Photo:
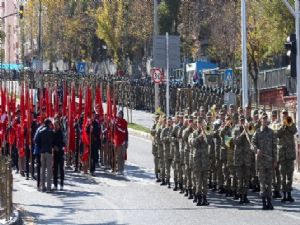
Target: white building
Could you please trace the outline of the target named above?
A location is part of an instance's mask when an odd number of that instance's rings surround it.
[[[18,0],[0,0],[0,4],[1,28],[5,33],[5,40],[1,47],[4,51],[5,56],[3,64],[4,63],[16,64],[21,63],[21,49],[20,40],[19,17],[18,13],[19,9],[19,5]]]

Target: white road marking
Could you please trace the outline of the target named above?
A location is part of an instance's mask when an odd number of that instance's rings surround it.
[[[145,138],[140,137],[132,135],[130,135],[130,138],[135,138],[145,142],[152,143],[152,141]],[[129,143],[130,143],[130,142],[129,141]]]
[[[300,220],[300,216],[298,216],[291,214],[285,213],[281,213],[284,215],[290,217],[294,219]]]

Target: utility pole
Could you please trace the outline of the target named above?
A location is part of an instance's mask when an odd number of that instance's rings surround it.
[[[153,38],[154,38],[159,34],[158,25],[158,21],[157,4],[157,0],[154,0],[154,27]],[[159,98],[159,84],[157,83],[153,84],[155,85],[155,111],[157,110],[160,105]]]
[[[297,124],[298,134],[300,131],[300,0],[295,0],[295,9],[293,9],[293,8],[287,0],[283,0],[284,3],[289,11],[295,18],[295,27],[296,35],[297,55],[296,63],[297,79]]]
[[[296,30],[297,56],[296,62],[297,76],[297,123],[298,133],[300,130],[299,131],[300,127],[300,7],[300,0],[295,0],[295,15],[296,23],[295,21]]]
[[[41,71],[43,70],[42,53],[42,0],[39,0],[39,5],[38,22],[38,63],[37,68],[38,66],[37,70],[39,71]]]
[[[169,89],[169,35],[167,31],[166,36],[166,114],[168,118],[170,114],[169,106],[170,104]]]
[[[249,104],[248,93],[248,78],[247,59],[247,23],[246,4],[246,0],[242,0],[241,7],[241,11],[242,19],[241,24],[242,30],[241,28],[242,35],[241,33],[242,39],[242,100],[243,108],[245,109],[245,111]]]

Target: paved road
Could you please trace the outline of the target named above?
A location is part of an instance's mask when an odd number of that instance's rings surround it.
[[[178,225],[186,224],[225,225],[245,225],[288,224],[293,225],[300,224],[300,185],[296,184],[296,203],[283,205],[276,200],[275,205],[276,211],[263,211],[257,198],[257,194],[250,196],[251,206],[239,206],[237,202],[215,194],[209,194],[210,206],[206,207],[196,207],[194,203],[176,192],[160,186],[154,182],[153,167],[150,142],[144,139],[130,136],[130,143],[128,155],[129,161],[126,167],[126,177],[117,176],[99,169],[94,177],[67,171],[65,190],[49,194],[36,191],[34,181],[27,181],[15,174],[14,191],[14,201],[18,206],[23,208],[36,219],[37,224],[87,224],[91,225],[102,224],[121,225],[125,224]]]

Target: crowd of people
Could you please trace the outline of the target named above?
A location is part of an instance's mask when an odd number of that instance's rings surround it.
[[[202,107],[191,114],[179,112],[173,117],[167,117],[161,114],[156,114],[154,123],[151,129],[151,134],[153,138],[152,151],[154,158],[156,181],[171,188],[171,168],[173,168],[174,191],[178,190],[187,197],[194,200],[199,207],[209,205],[208,196],[208,190],[238,200],[241,205],[249,203],[248,194],[249,189],[260,193],[264,210],[273,210],[272,198],[279,198],[283,202],[294,202],[292,195],[292,188],[294,168],[294,164],[296,157],[295,142],[294,135],[298,132],[295,124],[285,108],[280,114],[277,110],[272,110],[270,121],[268,114],[262,110],[255,109],[251,114],[250,108],[244,111],[241,107],[237,109],[232,105],[223,105],[220,109],[213,112]]]
[[[75,93],[72,88],[69,104],[64,104],[65,101],[61,102],[56,92],[52,94],[57,95],[54,102],[48,102],[50,96],[44,88],[40,90],[38,105],[33,105],[33,98],[28,89],[21,87],[20,93],[20,102],[16,102],[16,96],[8,94],[7,90],[1,88],[0,97],[1,101],[0,112],[0,139],[1,153],[0,157],[6,157],[11,159],[13,169],[28,180],[31,178],[37,181],[37,189],[44,192],[50,192],[64,188],[65,170],[65,165],[75,172],[89,173],[94,177],[97,166],[121,175],[124,173],[124,164],[127,157],[128,137],[127,122],[123,117],[123,111],[117,112],[117,105],[108,104],[108,114],[103,113],[101,96],[97,96],[96,99],[86,99],[84,104],[81,99],[79,103],[75,103]],[[86,96],[92,96],[88,87]],[[68,92],[64,90],[64,95]],[[96,91],[97,95],[101,91]],[[67,99],[66,96],[61,99]]]

